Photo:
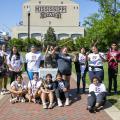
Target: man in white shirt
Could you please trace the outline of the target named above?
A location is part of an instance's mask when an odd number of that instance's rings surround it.
[[[38,51],[37,50],[35,46],[32,46],[31,48],[31,52],[27,53],[25,58],[26,60],[27,66],[27,70],[28,76],[30,80],[33,80],[33,74],[34,72],[38,72],[38,71],[40,67],[40,63],[43,58],[42,54]]]
[[[90,80],[92,80],[93,77],[96,76],[100,78],[101,79],[101,83],[103,79],[104,81],[104,74],[103,65],[103,61],[107,60],[106,59],[106,58],[104,54],[99,52],[98,51],[97,47],[93,46],[92,49],[92,54],[91,52],[88,56],[88,59],[89,73]]]

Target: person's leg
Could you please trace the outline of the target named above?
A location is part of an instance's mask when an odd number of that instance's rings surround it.
[[[115,71],[113,76],[114,84],[114,93],[117,94],[117,73]]]
[[[4,78],[0,77],[0,93],[2,90],[2,83],[3,79]]]
[[[4,89],[8,90],[7,89],[8,76],[4,76],[3,81],[3,83]]]
[[[112,70],[110,69],[108,69],[108,77],[109,81],[108,88],[108,92],[111,93],[112,85],[112,79],[113,75],[112,74]]]
[[[10,85],[15,79],[15,72],[14,71],[10,71]]]
[[[55,93],[57,100],[58,106],[62,106],[62,102],[60,98],[60,92],[58,88],[57,90],[56,88]]]
[[[85,93],[86,83],[86,79],[85,81],[86,77],[86,73],[85,71],[82,75],[82,79],[83,89],[83,93]]]
[[[88,106],[89,107],[87,107],[90,112],[92,112],[94,107],[96,103],[96,96],[94,92],[91,92],[88,96],[87,102]]]
[[[81,92],[80,91],[80,84],[81,74],[79,73],[77,73],[77,93]]]
[[[94,71],[89,71],[89,77],[91,81],[92,79],[95,75]],[[92,84],[92,81],[91,82]]]
[[[69,98],[69,92],[67,91],[65,92],[64,93],[66,99],[65,104],[67,107],[70,103]]]
[[[70,79],[71,75],[63,75],[62,78],[67,81],[68,81],[69,86],[68,89],[70,89]]]
[[[53,92],[50,92],[48,95],[50,102],[49,106],[48,107],[50,110],[53,106],[53,102],[54,98]]]
[[[98,94],[96,98],[96,103],[95,107],[98,108],[104,105],[106,100],[106,93],[104,92],[99,94]]]
[[[45,109],[47,108],[46,101],[47,94],[43,92],[42,91],[41,98],[44,110]]]
[[[101,71],[97,71],[96,70],[95,75],[100,78],[101,82],[101,84],[104,79],[104,70],[99,70]]]

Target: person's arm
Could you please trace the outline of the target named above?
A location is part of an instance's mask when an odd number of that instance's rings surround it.
[[[67,81],[65,79],[64,82],[63,81],[65,88],[63,90],[64,92],[68,91],[69,85]]]
[[[101,89],[102,92],[106,92],[106,88],[104,84],[102,84]]]
[[[94,92],[95,92],[94,89],[94,85],[92,84],[90,84],[89,89],[89,93]]]
[[[11,64],[11,62],[9,58],[10,56],[8,54],[7,59],[7,64],[9,68],[10,69],[14,71],[14,69]]]
[[[106,60],[106,57],[104,53],[99,53],[99,55],[103,62],[107,61]]]
[[[21,70],[23,66],[23,59],[21,55],[20,56],[20,62],[21,62],[20,66],[18,70],[18,72],[21,71]]]

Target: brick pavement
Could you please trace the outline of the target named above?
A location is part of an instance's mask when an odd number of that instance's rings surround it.
[[[112,120],[103,110],[97,113],[92,114],[87,111],[86,108],[87,99],[87,95],[81,95],[81,100],[79,95],[78,97],[75,93],[75,88],[76,84],[72,77],[71,81],[71,85],[72,91],[71,89],[72,96],[71,98],[72,102],[70,106],[60,107],[56,106],[52,109],[48,110],[42,108],[42,105],[31,103],[19,103],[13,104],[9,103],[9,95],[6,95],[0,102],[0,120],[41,120],[39,119],[44,120]]]

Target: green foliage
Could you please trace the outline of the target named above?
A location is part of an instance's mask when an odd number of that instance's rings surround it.
[[[46,34],[45,35],[45,41],[48,43],[52,43],[56,41],[56,36],[54,32],[54,29],[51,27],[49,27]]]
[[[115,2],[115,0],[91,0],[97,2],[98,2],[98,3],[100,7],[99,13],[96,13],[91,16],[90,16],[85,20],[83,25],[85,26],[86,30],[86,34],[84,39],[86,40],[87,44],[89,44],[89,46],[95,45],[97,44],[99,49],[106,51],[108,47],[111,43],[113,41],[119,43],[120,43],[120,13],[118,11],[120,8],[119,4],[120,4],[119,2]]]
[[[72,39],[68,38],[69,39],[58,40],[58,46],[61,47],[66,47],[71,51],[75,50],[75,48],[74,41]]]
[[[28,39],[27,37],[24,41],[23,39],[18,39],[14,38],[12,39],[8,42],[8,46],[11,48],[13,46],[17,46],[17,48],[21,51],[26,51],[31,47],[29,46],[33,45],[37,46],[40,50],[41,46],[41,42],[37,40],[34,38]]]

